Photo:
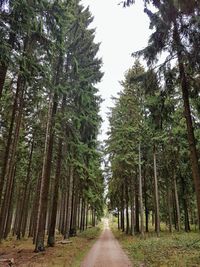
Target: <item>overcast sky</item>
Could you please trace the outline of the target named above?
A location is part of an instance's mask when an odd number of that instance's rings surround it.
[[[114,106],[110,96],[116,96],[121,89],[119,81],[123,80],[124,74],[128,68],[130,68],[133,64],[133,59],[130,54],[145,47],[150,33],[149,26],[149,21],[143,10],[143,1],[136,1],[138,3],[129,8],[123,8],[122,5],[117,5],[121,0],[82,0],[83,6],[89,6],[91,12],[94,17],[94,21],[91,26],[96,29],[96,37],[95,42],[100,42],[101,44],[99,54],[103,61],[102,71],[105,73],[101,83],[97,85],[101,95],[104,100],[101,107],[101,115],[103,119],[102,132],[100,136],[100,141],[106,138],[106,132],[108,129],[108,122],[107,117],[108,107]]]

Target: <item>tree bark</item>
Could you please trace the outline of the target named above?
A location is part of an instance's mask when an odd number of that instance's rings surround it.
[[[64,239],[68,239],[69,238],[70,226],[72,211],[72,202],[73,186],[73,181],[74,171],[74,167],[72,166],[70,166],[69,173],[69,188],[68,203],[67,214],[68,212],[67,216],[66,227],[65,232]]]
[[[53,247],[55,244],[55,230],[57,214],[58,199],[59,187],[60,175],[61,171],[62,153],[62,147],[63,141],[61,137],[59,140],[57,156],[57,162],[55,180],[54,187],[53,202],[51,216],[50,222],[50,226],[49,231],[47,245]]]
[[[13,178],[13,183],[12,187],[11,192],[10,200],[8,208],[7,221],[6,219],[5,227],[3,235],[3,238],[6,239],[10,231],[11,227],[12,220],[13,214],[13,201],[12,203],[14,192],[14,187],[15,189],[14,183],[14,179],[16,172],[16,167],[15,167],[12,174]]]
[[[136,233],[139,233],[140,229],[139,216],[139,203],[138,188],[138,184],[136,183],[135,189],[136,187],[135,194],[135,229]]]
[[[53,113],[52,108],[52,96],[50,96],[49,104],[48,109],[47,119],[46,128],[45,141],[44,150],[43,161],[41,177],[40,176],[38,177],[37,192],[35,198],[34,208],[33,210],[34,214],[33,221],[34,219],[33,226],[33,243],[36,244],[37,237],[39,224],[41,210],[43,189],[44,187],[44,180],[46,179],[46,182],[48,180],[47,177],[45,178],[46,172],[47,159],[49,143],[50,139],[51,130],[52,124],[51,126]]]
[[[157,172],[156,157],[156,149],[154,144],[153,154],[154,168],[154,182],[155,198],[155,230],[157,234],[158,237],[160,233],[160,222],[159,205],[158,188]]]
[[[10,204],[11,199],[11,195],[14,178],[13,173],[15,166],[15,161],[16,153],[18,142],[20,130],[24,103],[23,98],[25,87],[25,81],[22,77],[20,73],[19,75],[17,85],[19,92],[20,92],[19,103],[18,113],[16,119],[15,133],[13,139],[12,145],[10,149],[10,155],[9,162],[7,163],[5,176],[7,179],[6,184],[6,188],[2,205],[0,216],[0,239],[2,239],[4,231],[8,213],[8,208]]]
[[[174,190],[175,204],[176,208],[177,226],[176,228],[178,228],[175,230],[180,231],[180,209],[178,196],[177,187],[177,183],[176,181],[175,170],[173,176]]]
[[[185,182],[183,177],[180,171],[179,169],[181,181],[182,197],[183,195],[182,199],[184,211],[184,215],[185,219],[184,217],[185,227],[185,231],[188,232],[190,231],[189,213],[188,210],[187,195],[186,189],[185,186]]]
[[[145,168],[144,166],[144,197],[145,213],[145,231],[148,232],[149,232],[149,215],[148,202],[147,187],[147,185]]]
[[[117,209],[117,218],[118,226],[118,230],[120,230],[120,217],[119,206]]]
[[[31,187],[29,184],[28,189],[28,190],[25,200],[24,212],[23,213],[22,224],[21,228],[22,238],[24,238],[26,233],[26,229],[29,217],[29,208],[30,204],[29,206],[30,202],[29,204],[31,193]],[[30,224],[30,219],[29,222]]]
[[[122,185],[121,200],[121,229],[124,233],[125,228],[124,215],[124,185]]]
[[[66,196],[66,191],[65,193],[64,189],[62,189],[61,196],[61,201],[60,205],[61,205],[60,209],[59,224],[59,231],[63,236],[64,234],[65,216],[65,212],[66,208],[65,210]]]
[[[34,196],[34,200],[31,214],[29,230],[29,234],[28,237],[33,237],[33,244],[35,244],[36,234],[37,221],[38,207],[40,193],[41,181],[42,176],[40,171],[38,174],[38,175],[36,191]]]
[[[19,185],[18,188],[16,190],[16,205],[14,217],[14,222],[12,231],[12,235],[14,236],[17,230],[17,227],[19,219],[19,215],[18,210],[20,210],[21,200],[21,189]]]
[[[195,188],[197,201],[198,217],[198,221],[199,229],[200,231],[200,170],[198,162],[198,155],[196,146],[196,142],[194,134],[192,119],[189,100],[189,93],[190,87],[186,73],[185,67],[184,64],[184,60],[181,49],[182,45],[180,37],[178,30],[177,22],[175,20],[174,22],[174,39],[177,51],[179,72],[181,84],[182,94],[184,105],[185,119],[186,117],[187,133],[189,146],[192,171]]]
[[[18,103],[22,100],[20,99],[21,95],[20,96],[21,92],[20,91],[21,87],[19,86],[17,86],[15,96],[12,112],[10,125],[9,128],[8,136],[5,150],[3,164],[1,177],[0,184],[0,206],[1,208],[1,204],[3,189],[5,180],[8,169],[9,158],[11,146],[12,144],[13,132],[15,121],[16,115],[17,117]],[[19,85],[19,80],[18,83]]]
[[[139,141],[139,148],[138,146],[139,156],[139,198],[140,214],[140,230],[142,237],[144,234],[144,222],[143,205],[143,201],[142,184],[142,179],[141,162],[141,144]]]
[[[29,157],[29,161],[28,166],[26,179],[25,184],[25,186],[22,199],[22,205],[20,213],[18,226],[17,233],[17,239],[21,239],[21,235],[22,221],[24,217],[24,212],[26,211],[25,207],[27,203],[27,193],[30,181],[31,175],[31,169],[32,159],[34,143],[34,137],[31,144],[31,149]]]
[[[131,235],[134,236],[135,232],[135,201],[134,186],[134,182],[135,181],[131,181]],[[131,179],[133,180],[133,178]]]
[[[128,211],[129,207],[129,199],[128,188],[128,184],[125,185],[126,199],[126,234],[129,234],[129,209]]]
[[[44,155],[43,172],[41,184],[40,195],[39,205],[37,225],[36,235],[36,239],[35,252],[43,251],[45,250],[44,241],[45,231],[46,219],[48,203],[48,196],[50,181],[52,158],[54,139],[54,129],[55,117],[57,110],[57,95],[55,92],[53,99],[53,105],[51,115],[49,119],[50,130],[48,144],[47,149],[47,153],[48,154]]]
[[[167,198],[168,210],[169,221],[168,219],[169,227],[169,232],[172,233],[172,215],[171,200],[171,193],[170,191],[171,189],[168,184],[167,194]]]

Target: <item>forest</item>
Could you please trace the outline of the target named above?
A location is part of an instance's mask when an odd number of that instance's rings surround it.
[[[150,26],[154,31],[150,37],[147,47],[133,54],[136,59],[133,67],[128,70],[121,84],[123,88],[118,97],[114,99],[115,105],[111,110],[109,119],[110,123],[110,129],[106,147],[110,162],[109,187],[110,207],[116,209],[119,219],[119,227],[129,233],[139,232],[142,234],[148,232],[150,216],[155,226],[155,231],[159,236],[160,222],[165,222],[168,226],[170,233],[174,227],[178,232],[183,227],[187,233],[191,228],[191,223],[199,229],[200,215],[200,171],[199,167],[200,131],[200,114],[199,71],[200,55],[198,50],[199,44],[199,17],[200,7],[198,1],[177,1],[177,6],[171,1],[152,1],[152,3],[159,11],[154,14],[148,6],[150,1],[146,1],[144,12],[149,16]],[[146,70],[139,60],[140,56],[147,61],[147,66]],[[159,63],[159,57],[164,54],[164,62]],[[133,3],[129,1],[124,4],[129,5]],[[127,212],[131,208],[131,215]]]
[[[77,229],[84,230],[87,224],[88,212],[91,216],[93,226],[97,217],[101,216],[103,204],[103,178],[101,168],[101,148],[97,141],[98,130],[101,120],[98,114],[101,98],[95,85],[102,78],[101,67],[101,60],[96,55],[99,48],[99,44],[94,43],[94,29],[87,29],[92,20],[89,10],[80,5],[78,1],[14,1],[1,1],[1,18],[0,25],[1,29],[0,78],[1,115],[0,144],[0,165],[1,169],[0,192],[1,207],[0,218],[0,239],[6,239],[10,232],[19,239],[27,235],[32,238],[35,245],[35,251],[44,251],[45,228],[48,229],[48,246],[54,246],[55,240],[55,229],[59,229],[65,239],[76,234]]]
[[[122,88],[117,97],[113,97],[114,106],[110,108],[108,117],[110,126],[104,144],[98,138],[102,121],[100,114],[102,99],[98,86],[103,76],[102,67],[103,61],[98,55],[100,44],[95,42],[95,30],[91,26],[93,17],[89,9],[84,7],[79,0],[0,0],[0,187],[0,248],[9,242],[32,242],[32,252],[45,252],[47,247],[57,247],[57,238],[68,241],[85,231],[96,226],[105,214],[109,213],[118,228],[125,238],[129,236],[147,238],[149,232],[162,239],[162,232],[173,233],[185,232],[189,235],[200,230],[200,72],[200,2],[196,0],[143,0],[145,14],[149,19],[149,26],[152,31],[146,47],[133,53],[133,66],[128,69],[120,83]],[[121,1],[121,8],[134,8],[134,0]],[[114,228],[114,236],[119,235]]]

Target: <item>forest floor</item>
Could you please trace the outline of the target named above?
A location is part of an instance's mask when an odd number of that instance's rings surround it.
[[[44,252],[40,253],[33,253],[34,247],[32,243],[32,239],[17,240],[13,238],[8,238],[8,240],[4,241],[0,245],[0,259],[13,259],[14,264],[11,266],[15,267],[75,267],[79,267],[82,260],[100,234],[101,232],[101,227],[97,227],[95,228],[89,228],[85,231],[79,234],[75,237],[70,238],[71,243],[65,244],[57,243],[55,247],[51,248],[47,248]],[[0,263],[0,267],[5,267],[10,266],[6,263]],[[61,235],[57,237],[58,243],[61,239]]]
[[[166,231],[161,232],[159,239],[153,231],[145,235],[143,239],[140,235],[133,237],[127,235],[118,230],[116,225],[112,225],[112,230],[116,238],[120,243],[123,248],[127,253],[132,261],[134,267],[186,267],[195,267],[200,266],[200,234],[197,232],[192,232],[188,233],[182,232],[177,233],[177,232],[170,233]]]

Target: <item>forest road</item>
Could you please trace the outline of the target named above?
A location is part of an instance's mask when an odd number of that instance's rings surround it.
[[[120,243],[116,240],[109,227],[108,219],[104,219],[104,228],[103,232],[99,238],[86,256],[84,260],[81,265],[81,267],[130,267],[133,265],[132,264],[125,253],[124,252],[119,244]]]

